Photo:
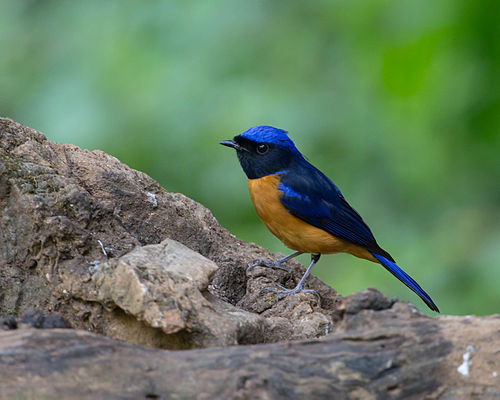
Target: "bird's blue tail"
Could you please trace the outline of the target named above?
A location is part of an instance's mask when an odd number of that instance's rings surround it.
[[[409,288],[417,294],[427,305],[430,309],[434,311],[439,312],[438,308],[427,293],[407,274],[393,262],[389,260],[382,256],[372,252],[371,254],[390,272],[402,282]]]

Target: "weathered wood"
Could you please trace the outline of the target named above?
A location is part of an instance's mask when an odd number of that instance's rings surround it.
[[[360,312],[351,318],[347,316],[343,328],[336,333],[317,340],[260,345],[180,351],[153,350],[129,345],[85,331],[60,329],[38,330],[30,328],[0,332],[0,363],[2,370],[0,381],[0,399],[38,399],[42,398],[79,399],[332,399],[417,399],[429,398],[450,399],[500,399],[500,317],[450,317],[430,318],[412,312],[412,307],[401,304],[390,310]],[[470,359],[468,369],[463,367],[464,357]]]

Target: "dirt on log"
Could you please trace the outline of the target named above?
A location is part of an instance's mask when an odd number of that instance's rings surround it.
[[[148,176],[128,167],[101,151],[89,151],[48,141],[43,134],[5,118],[0,118],[0,328],[0,398],[129,399],[257,399],[303,398],[390,399],[500,399],[500,317],[426,317],[412,305],[388,299],[372,288],[344,298],[313,276],[306,283],[320,294],[320,303],[313,294],[298,294],[279,301],[266,288],[279,284],[293,288],[304,267],[292,261],[293,274],[258,267],[247,275],[246,268],[254,259],[278,257],[253,244],[243,243],[221,227],[207,209],[183,195],[167,192]]]

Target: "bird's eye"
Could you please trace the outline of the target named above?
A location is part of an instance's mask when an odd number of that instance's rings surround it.
[[[269,146],[266,144],[259,144],[256,149],[258,154],[264,154],[269,150]]]

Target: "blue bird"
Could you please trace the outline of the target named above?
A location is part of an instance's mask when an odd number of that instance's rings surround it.
[[[322,254],[329,254],[343,252],[380,264],[420,297],[431,310],[439,312],[438,308],[427,293],[407,274],[397,266],[391,255],[379,246],[370,229],[357,212],[351,207],[335,184],[320,171],[306,160],[288,136],[286,131],[269,126],[256,126],[231,139],[219,143],[235,149],[240,163],[247,177],[251,200],[259,217],[271,232],[295,253],[275,261],[258,260],[247,269],[260,266],[288,269],[281,264],[303,253],[311,253],[311,263],[295,288],[274,290],[280,298],[299,292],[315,292],[302,286]]]

